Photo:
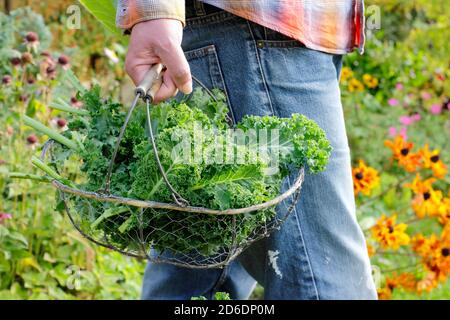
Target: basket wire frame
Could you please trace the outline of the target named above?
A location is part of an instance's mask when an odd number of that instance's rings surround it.
[[[120,143],[139,97],[137,94],[128,112],[118,138],[105,181],[105,188],[96,192],[88,191],[70,187],[56,180],[52,180],[52,185],[58,190],[59,196],[64,205],[64,209],[72,225],[87,239],[96,244],[135,258],[147,259],[155,263],[167,263],[178,266],[196,269],[201,268],[220,268],[227,265],[253,243],[269,235],[274,231],[280,228],[283,223],[293,211],[300,196],[301,187],[305,174],[304,168],[299,169],[294,180],[286,179],[286,191],[269,201],[244,208],[220,210],[192,206],[176,192],[170,183],[159,160],[158,154],[151,126],[150,109],[150,100],[145,98],[147,124],[149,131],[149,140],[153,148],[156,162],[167,186],[171,192],[175,203],[167,203],[127,198],[111,194],[109,188],[115,160]],[[152,233],[164,232],[177,241],[189,242],[191,236],[181,239],[179,234],[183,232],[183,223],[188,221],[194,215],[202,214],[208,217],[231,226],[231,242],[212,255],[205,255],[197,250],[193,250],[186,253],[163,248],[156,250],[151,249],[157,244],[154,239],[149,241],[150,235],[143,221],[143,215],[163,212],[163,218],[168,219],[171,228],[179,227],[169,233],[161,229],[155,229]],[[83,226],[83,220],[79,213],[71,205],[75,198],[79,202],[86,201],[87,206],[95,207],[91,205],[97,201],[103,203],[108,202],[114,205],[119,204],[126,207],[135,212],[138,226],[133,238],[127,240],[135,244],[134,248],[119,248],[105,232],[92,233],[92,230]],[[239,223],[238,219],[247,219],[243,215],[268,209],[277,207],[277,214],[255,228],[243,239],[238,239],[237,230]],[[44,161],[47,156],[54,158],[52,150],[56,142],[52,140],[48,140],[43,146],[40,159]],[[197,79],[193,78],[215,101],[217,101],[212,92]],[[182,215],[182,219],[172,217],[176,215]],[[59,173],[62,168],[55,168]],[[191,95],[186,99],[190,100]]]

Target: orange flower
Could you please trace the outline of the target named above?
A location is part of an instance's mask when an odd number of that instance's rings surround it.
[[[450,224],[450,199],[449,197],[445,197],[447,198],[442,199],[441,203],[438,209],[438,213],[439,221],[441,224],[446,225]]]
[[[417,284],[416,277],[411,273],[403,272],[405,273],[403,273],[396,277],[396,279],[398,287],[400,287],[408,291],[414,291],[416,288]]]
[[[423,161],[423,167],[427,169],[429,168],[433,171],[433,175],[438,178],[442,178],[446,175],[447,171],[447,167],[442,161],[440,158],[440,151],[436,149],[431,151],[430,152],[428,144],[425,144],[424,148],[420,151],[419,152],[421,153]]]
[[[395,273],[392,277],[386,278],[384,287],[378,290],[378,296],[380,300],[389,300],[395,288],[401,288],[408,291],[415,291],[417,283],[414,275],[410,273],[403,273],[397,276]]]
[[[413,291],[415,289],[416,285],[416,279],[414,275],[410,273],[403,273],[397,276],[394,272],[394,274],[391,278],[386,278],[386,286],[391,289],[392,292],[394,288],[402,288],[409,291]]]
[[[367,166],[363,160],[359,160],[359,166],[352,169],[352,173],[354,189],[354,194],[356,195],[360,193],[360,192],[365,195],[370,195],[372,189],[378,185],[380,180],[377,170],[371,167]]]
[[[432,189],[432,184],[435,180],[434,178],[430,178],[426,180],[422,181],[420,175],[417,174],[413,182],[409,184],[405,184],[405,187],[411,188],[415,194],[412,203],[412,207],[418,217],[422,218],[426,216],[439,215],[439,210],[441,210],[443,196],[441,191]]]
[[[426,192],[429,192],[432,188],[432,184],[437,180],[433,178],[429,178],[425,180],[422,180],[420,175],[416,173],[416,176],[414,180],[410,183],[405,184],[405,187],[411,188],[415,194],[422,194]]]
[[[434,233],[429,238],[425,238],[421,235],[414,237],[412,248],[416,252],[422,257],[422,262],[427,270],[431,273],[433,273],[433,280],[445,282],[450,274],[450,225],[446,225],[439,239]]]
[[[412,250],[416,252],[420,255],[422,256],[426,256],[430,250],[430,243],[429,239],[424,237],[423,235],[419,233],[412,238],[411,242],[411,246]]]
[[[438,283],[437,279],[436,278],[436,274],[434,273],[428,273],[425,278],[418,282],[417,285],[417,291],[420,293],[425,292],[423,291],[429,292],[433,289],[437,287]]]
[[[391,299],[392,291],[387,287],[382,287],[384,288],[377,289],[378,299],[381,300],[389,300]]]
[[[404,167],[406,171],[410,172],[414,172],[420,164],[421,160],[421,153],[414,153],[411,151],[413,147],[413,143],[407,141],[400,135],[394,139],[394,141],[387,140],[383,143],[392,150],[393,154],[393,158],[398,161],[399,165]]]
[[[376,252],[376,250],[372,245],[368,244],[365,246],[367,247],[367,251],[369,256],[370,257],[374,256]]]
[[[430,216],[439,215],[439,211],[441,207],[442,199],[442,192],[438,190],[431,189],[430,191],[419,195],[416,195],[412,203],[412,207],[418,218],[422,218],[426,216]]]
[[[380,243],[383,248],[391,248],[395,250],[399,249],[400,245],[406,245],[410,242],[410,238],[405,232],[407,225],[405,224],[396,224],[396,214],[388,218],[383,214],[379,220],[377,221],[376,225],[371,228],[373,237]]]

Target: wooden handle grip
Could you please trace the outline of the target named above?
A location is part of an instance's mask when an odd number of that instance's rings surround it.
[[[162,78],[161,74],[163,69],[163,65],[159,63],[152,66],[146,74],[135,90],[135,94],[141,96],[145,100],[150,99],[150,102],[152,102],[156,93],[162,85]]]

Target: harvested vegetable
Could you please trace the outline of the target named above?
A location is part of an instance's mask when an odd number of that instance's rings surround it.
[[[227,121],[228,110],[224,95],[214,90],[215,100],[198,88],[189,101],[173,101],[160,104],[151,108],[152,126],[160,161],[172,186],[192,206],[223,210],[231,208],[242,208],[269,201],[280,194],[283,180],[296,168],[307,167],[312,174],[325,169],[331,150],[330,145],[323,130],[313,121],[296,113],[290,118],[280,118],[272,116],[246,116],[233,128]],[[233,217],[191,213],[150,208],[142,209],[115,203],[98,201],[72,195],[69,199],[83,229],[98,234],[109,243],[122,250],[136,250],[139,246],[149,244],[155,249],[180,254],[195,252],[205,256],[217,255],[222,249],[246,240],[277,215],[274,207]],[[54,104],[54,108],[71,113],[68,123],[68,130],[63,133],[54,132],[32,119],[25,119],[27,124],[51,137],[60,144],[54,151],[53,165],[63,168],[67,160],[76,156],[81,160],[82,179],[76,187],[83,190],[98,192],[105,189],[105,180],[120,130],[126,115],[122,105],[110,100],[101,99],[100,87],[94,87],[90,90],[81,90],[77,97],[83,104],[85,109],[81,110],[59,103]],[[121,197],[172,203],[172,195],[163,178],[155,161],[155,154],[149,141],[144,108],[138,108],[132,116],[120,146],[112,173],[110,192]],[[51,177],[65,184],[70,183],[53,170],[44,166],[34,158],[34,162]],[[261,150],[261,141],[267,141]]]

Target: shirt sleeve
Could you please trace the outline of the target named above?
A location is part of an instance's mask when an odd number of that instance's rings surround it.
[[[179,20],[185,25],[185,0],[169,0],[171,1],[163,0],[118,0],[117,4],[116,21],[117,27],[128,31],[136,24],[143,21],[165,18]]]

